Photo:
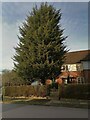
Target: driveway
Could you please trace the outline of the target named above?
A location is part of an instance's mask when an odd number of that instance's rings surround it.
[[[88,118],[88,109],[70,108],[65,107],[61,107],[45,106],[29,105],[17,104],[2,104],[2,117],[5,118]]]

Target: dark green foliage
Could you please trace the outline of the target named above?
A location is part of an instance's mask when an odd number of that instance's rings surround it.
[[[45,80],[49,78],[49,79],[54,78],[58,75],[60,74],[60,70],[62,65],[64,62],[65,55],[67,51],[64,42],[67,37],[64,37],[63,34],[64,29],[61,29],[60,18],[61,20],[61,12],[60,10],[56,10],[53,6],[49,5],[46,3],[42,3],[39,9],[37,9],[37,5],[35,8],[33,8],[32,12],[28,15],[26,21],[24,22],[22,27],[19,27],[20,35],[19,37],[18,35],[19,40],[19,44],[18,45],[15,49],[16,50],[16,54],[14,57],[14,63],[15,67],[14,70],[25,80],[29,81],[33,79],[41,79],[42,83],[45,83]]]
[[[46,95],[49,96],[50,96],[51,89],[51,85],[47,85],[47,91]]]
[[[52,89],[58,89],[58,83],[53,82],[52,85]]]

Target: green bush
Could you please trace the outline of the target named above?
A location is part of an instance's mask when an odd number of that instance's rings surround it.
[[[52,85],[52,90],[53,88],[58,89],[58,83],[53,82]]]
[[[90,84],[67,84],[69,85],[64,85],[61,95],[62,98],[66,98],[79,99],[90,99]],[[59,92],[61,92],[60,87],[59,88]]]

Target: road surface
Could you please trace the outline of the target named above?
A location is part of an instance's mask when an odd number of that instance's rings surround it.
[[[45,106],[30,105],[16,104],[2,104],[2,117],[5,118],[88,118],[88,109],[70,108],[65,107],[61,107]]]

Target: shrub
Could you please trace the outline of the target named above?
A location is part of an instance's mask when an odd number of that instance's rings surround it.
[[[90,84],[67,84],[69,85],[64,85],[61,95],[62,98],[67,98],[80,99],[90,99]],[[61,92],[60,87],[59,88],[59,92]]]
[[[53,88],[58,89],[58,83],[53,82],[52,85],[52,90]]]
[[[28,97],[32,95],[37,96],[45,96],[46,94],[46,86],[42,85],[44,86],[35,86],[27,85],[23,85],[21,86],[7,86],[3,89],[5,89],[5,96],[16,97],[23,96]]]

